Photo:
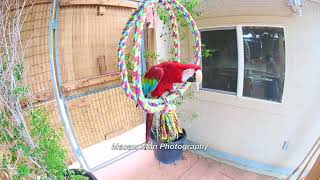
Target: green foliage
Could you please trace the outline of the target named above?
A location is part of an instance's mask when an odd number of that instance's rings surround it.
[[[201,4],[201,0],[180,0],[180,2],[187,10],[192,16],[193,17],[198,17],[202,15]],[[176,11],[176,16],[178,24],[178,28],[181,40],[185,40],[187,33],[188,35],[188,28],[189,24],[187,23],[183,14],[181,11]],[[160,19],[166,26],[169,31],[173,31],[172,30],[170,23],[170,19],[168,11],[161,7],[157,7],[157,11]],[[202,44],[202,56],[205,60],[206,59],[211,57],[215,51],[214,49],[208,49],[205,44]],[[170,33],[162,33],[159,37],[164,37]],[[173,57],[174,48],[173,50],[173,47],[170,51],[171,56]],[[182,60],[180,61],[183,63],[187,63],[190,61]]]
[[[131,55],[132,54],[128,53],[125,55],[125,59],[126,67],[128,70],[133,70],[133,68],[131,60]]]
[[[156,52],[150,51],[145,50],[144,53],[144,58],[150,61],[156,61],[159,57],[159,56]]]
[[[31,175],[31,171],[30,167],[26,164],[22,163],[23,164],[20,164],[17,168],[18,173],[20,177],[27,177]]]
[[[30,152],[30,148],[24,141],[21,136],[21,129],[23,128],[12,123],[11,118],[11,114],[5,111],[0,111],[0,131],[1,129],[0,138],[0,143],[1,149],[0,153],[1,161],[0,169],[2,169],[5,173],[10,174],[13,178],[17,179],[21,179],[24,177],[28,177],[31,173],[31,167],[27,164],[28,160],[25,156]]]
[[[29,86],[27,85],[23,85],[25,86],[22,86],[18,87],[20,86],[15,87],[13,91],[14,95],[16,95],[18,99],[19,97],[20,101],[26,99],[29,91]]]
[[[35,145],[36,146],[31,146],[24,138],[26,132],[22,124],[17,122],[15,116],[7,106],[0,106],[0,169],[11,178],[15,180],[32,179],[65,179],[65,177],[67,166],[65,162],[67,157],[67,152],[65,148],[61,143],[62,137],[62,132],[52,127],[44,110],[41,108],[34,109],[32,106],[26,111],[21,112],[26,120],[28,118],[29,126],[28,131]],[[6,87],[2,87],[5,92],[4,94],[10,95],[11,99],[15,102],[15,99],[22,101],[21,100],[28,98],[29,92],[29,86],[24,84],[24,66],[20,61],[9,65],[9,59],[3,59],[0,75],[3,77],[8,76],[11,68],[14,79],[4,77]],[[11,56],[4,56],[9,58]]]
[[[89,178],[81,175],[72,175],[70,178],[70,180],[89,180]]]
[[[200,0],[180,0],[180,2],[186,9],[191,15],[193,17],[199,17],[202,13],[201,9],[200,8]],[[188,36],[186,36],[188,33],[188,27],[189,25],[181,11],[176,11],[175,15],[176,15],[178,26],[178,28],[181,40],[183,40]],[[159,17],[161,21],[162,21],[169,31],[172,31],[172,28],[170,22],[169,11],[168,11],[163,8],[158,6],[157,11]],[[170,35],[167,33],[163,33],[159,36],[161,37],[165,37],[166,35]]]
[[[198,17],[201,15],[200,4],[200,0],[180,0],[180,2],[187,10],[193,17]],[[166,25],[169,30],[171,30],[170,23],[169,11],[168,11],[161,7],[158,7],[157,10],[158,15],[160,19]],[[179,30],[181,32],[185,29],[182,29],[188,27],[188,23],[186,22],[183,14],[181,11],[177,11],[176,16],[178,24]],[[185,33],[181,33],[182,35]]]
[[[189,126],[196,120],[199,118],[199,113],[197,112],[187,112],[180,109],[177,113],[178,118],[183,122],[184,122],[184,125]],[[174,104],[178,107],[180,107],[185,103],[189,101],[194,99],[196,95],[194,94],[196,93],[194,89],[191,87],[184,93],[183,97],[175,99]]]
[[[80,170],[76,172],[72,169],[68,171],[69,177],[68,175],[68,179],[73,180],[89,180],[89,179],[85,174],[87,173],[84,171]]]
[[[213,54],[217,51],[214,49],[208,49],[206,45],[204,44],[202,44],[202,57],[205,59],[207,59],[213,56]]]
[[[133,67],[131,59],[131,54],[129,53],[128,52],[125,56],[125,62],[128,73],[128,81],[131,82],[132,82],[132,75]]]
[[[37,109],[30,112],[31,120],[31,135],[36,143],[37,141],[37,146],[32,155],[42,164],[43,164],[49,177],[53,176],[59,179],[63,179],[66,172],[67,167],[65,163],[67,156],[67,152],[65,148],[61,143],[62,137],[62,131],[60,130],[58,131],[51,126],[48,120],[48,118],[44,110],[45,109]]]
[[[15,67],[13,68],[14,74],[15,79],[18,81],[22,80],[23,74],[23,68],[24,70],[23,65],[22,63],[18,63],[20,64],[15,64]]]
[[[37,145],[33,148],[21,138],[22,132],[21,127],[14,125],[10,119],[10,115],[4,111],[1,111],[0,116],[0,127],[2,132],[0,135],[0,144],[2,147],[0,154],[1,160],[0,168],[14,179],[22,179],[39,177],[42,179],[64,179],[67,167],[65,162],[67,155],[66,149],[61,144],[62,136],[61,131],[58,131],[51,126],[44,109],[34,109],[30,111],[29,117],[31,121],[30,128],[32,138]]]

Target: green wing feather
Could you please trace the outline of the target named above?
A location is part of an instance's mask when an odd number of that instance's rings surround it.
[[[144,95],[149,98],[151,97],[151,93],[155,90],[161,80],[164,73],[163,69],[159,67],[155,66],[154,66],[145,74],[142,83],[142,87]]]

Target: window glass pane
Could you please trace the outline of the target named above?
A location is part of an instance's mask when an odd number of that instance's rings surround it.
[[[282,98],[284,82],[285,66],[285,46],[284,33],[283,28],[259,27],[243,27],[244,49],[244,82],[243,95],[248,97],[252,97],[274,101],[281,102]]]
[[[222,91],[226,91],[236,93],[237,87],[238,63],[237,40],[236,29],[227,29],[223,30],[219,30],[205,31],[201,32],[202,42],[206,47],[207,49],[211,49],[216,50],[211,57],[203,59],[202,64],[203,75],[202,88],[211,89]]]

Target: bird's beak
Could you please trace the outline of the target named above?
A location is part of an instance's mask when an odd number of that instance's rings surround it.
[[[197,82],[195,83],[200,84],[202,81],[202,74],[201,70],[197,70],[193,75],[194,76],[191,76],[188,80],[187,78],[187,82]]]
[[[196,82],[196,73],[194,73],[193,76],[189,77],[187,80],[187,82]]]

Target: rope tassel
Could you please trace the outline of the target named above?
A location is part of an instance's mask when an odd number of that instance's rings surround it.
[[[161,140],[164,141],[168,140],[168,136],[171,137],[178,137],[181,133],[182,135],[183,131],[176,113],[176,111],[171,111],[169,112],[161,115],[160,118],[160,130]]]

